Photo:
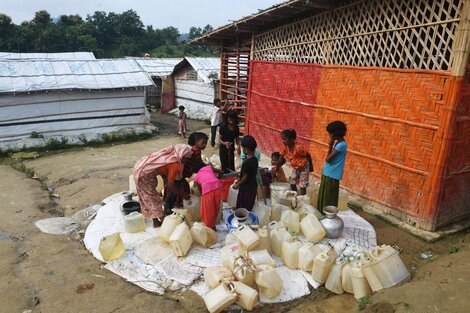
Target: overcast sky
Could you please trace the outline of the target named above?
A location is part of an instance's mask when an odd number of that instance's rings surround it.
[[[244,16],[254,13],[278,3],[284,2],[284,0],[171,0],[164,1],[160,0],[50,0],[0,0],[0,12],[10,16],[15,24],[19,24],[23,21],[33,19],[35,11],[46,10],[54,17],[62,15],[78,14],[85,18],[87,14],[91,14],[95,11],[102,11],[119,13],[131,9],[136,11],[145,25],[152,25],[158,28],[173,26],[177,27],[181,33],[186,33],[192,25],[200,27],[210,24],[215,27],[229,23],[229,20],[236,20]]]

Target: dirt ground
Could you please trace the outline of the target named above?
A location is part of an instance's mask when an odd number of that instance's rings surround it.
[[[159,296],[147,292],[102,268],[102,264],[94,258],[79,242],[70,240],[65,236],[54,236],[41,233],[33,224],[37,220],[53,216],[70,215],[78,210],[100,202],[107,196],[127,189],[129,175],[136,160],[144,154],[184,140],[175,136],[176,122],[175,117],[155,114],[154,118],[161,134],[151,139],[133,143],[84,148],[48,153],[35,160],[22,161],[26,168],[33,170],[37,179],[28,178],[26,174],[12,167],[14,162],[10,160],[0,160],[0,275],[0,312],[8,312],[181,312],[206,312],[203,300],[192,292],[177,292]],[[459,313],[470,312],[470,300],[468,296],[470,272],[469,231],[447,237],[433,244],[427,243],[377,218],[358,211],[376,228],[379,243],[396,245],[402,249],[402,257],[413,278],[411,282],[399,287],[387,289],[371,296],[363,312],[448,312]],[[255,311],[262,312],[359,312],[359,306],[352,295],[333,295],[324,288],[320,288],[307,297],[287,304],[266,306]],[[192,131],[202,129],[209,133],[208,125],[195,121],[189,121],[189,127]],[[420,257],[423,251],[433,256],[425,261]],[[204,154],[209,155],[216,151],[209,148]]]

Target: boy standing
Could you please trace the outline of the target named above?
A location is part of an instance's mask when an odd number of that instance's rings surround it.
[[[211,141],[210,143],[213,148],[215,146],[215,142],[217,130],[218,127],[222,124],[223,118],[222,112],[224,111],[225,107],[226,106],[221,106],[221,103],[220,99],[215,99],[214,102],[214,107],[212,108],[211,117]]]

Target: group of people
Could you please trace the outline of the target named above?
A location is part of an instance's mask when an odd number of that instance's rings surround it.
[[[153,219],[154,227],[159,227],[166,215],[170,214],[174,205],[181,206],[183,199],[189,199],[190,189],[186,179],[194,175],[194,184],[201,189],[201,218],[207,226],[215,229],[215,221],[220,209],[222,194],[222,184],[220,180],[223,174],[235,172],[235,150],[240,157],[242,167],[232,188],[238,189],[237,208],[245,208],[251,211],[255,204],[258,188],[268,188],[272,182],[289,182],[292,189],[305,196],[309,182],[309,175],[313,170],[313,162],[308,150],[297,142],[297,135],[295,129],[286,129],[281,132],[282,147],[271,155],[272,168],[261,175],[259,168],[261,154],[257,149],[257,142],[253,136],[247,135],[240,138],[237,113],[233,110],[228,110],[224,122],[222,113],[226,108],[221,105],[220,101],[215,101],[211,124],[211,147],[215,146],[216,133],[219,126],[219,153],[221,164],[220,170],[204,163],[201,156],[210,139],[205,133],[199,132],[190,133],[187,144],[178,144],[141,158],[134,167],[134,177],[143,215]],[[329,147],[322,173],[317,206],[320,211],[327,205],[338,205],[339,183],[343,176],[347,147],[345,137],[347,129],[342,121],[334,121],[325,128],[330,138]],[[165,187],[165,199],[163,202],[156,190],[157,175],[163,176]],[[284,173],[282,167],[286,162],[291,166],[292,172],[288,178]],[[179,112],[185,114],[183,109]]]

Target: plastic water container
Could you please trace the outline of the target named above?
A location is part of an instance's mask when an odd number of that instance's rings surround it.
[[[257,202],[257,203],[253,209],[252,212],[256,214],[258,218],[260,227],[265,226],[269,224],[271,216],[271,208],[262,202]]]
[[[156,189],[157,193],[161,195],[165,187],[164,185],[164,181],[162,177],[163,176],[157,175],[157,185],[155,189]]]
[[[342,270],[345,264],[344,262],[336,262],[332,267],[329,274],[325,284],[325,288],[336,294],[340,294],[344,293],[344,291],[342,287]]]
[[[318,181],[314,183],[309,185],[306,192],[310,199],[310,203],[313,207],[317,207],[319,190],[320,186],[320,181]]]
[[[280,221],[271,221],[268,225],[268,230],[270,235],[272,231],[279,228],[283,228],[283,227],[285,228],[284,224]]]
[[[282,290],[282,280],[279,275],[274,268],[268,265],[261,265],[256,269],[258,269],[255,276],[256,283],[261,294],[262,293],[267,297],[271,299],[279,295]]]
[[[236,303],[244,309],[250,311],[253,309],[257,302],[258,298],[258,291],[254,289],[247,285],[237,281],[232,282],[232,283],[237,294]]]
[[[302,219],[303,218],[307,215],[310,214],[314,214],[319,220],[322,218],[322,214],[313,206],[309,204],[304,204],[306,205],[302,205],[297,211]]]
[[[348,261],[347,261],[343,267],[342,272],[342,287],[345,293],[346,292],[352,294],[354,293],[353,288],[351,274],[352,263]]]
[[[271,221],[279,221],[281,220],[281,216],[284,211],[290,211],[291,209],[290,207],[277,203],[272,205],[271,217]]]
[[[372,291],[362,269],[363,265],[361,261],[357,261],[352,264],[351,269],[351,278],[353,290],[354,298],[359,299],[365,296],[368,296],[372,294]]]
[[[228,178],[224,178],[220,179],[220,180],[222,184],[222,201],[227,201],[230,187],[234,182],[236,179],[236,177],[230,177]]]
[[[243,225],[239,227],[232,233],[232,234],[242,250],[245,251],[249,251],[254,249],[259,243],[259,237],[249,226]]]
[[[188,210],[192,216],[193,220],[197,221],[201,220],[200,211],[200,197],[195,196],[191,195],[189,200],[183,200],[183,208]]]
[[[310,242],[309,242],[305,244],[299,249],[298,255],[299,253],[298,260],[298,265],[299,269],[309,272],[312,272],[315,257],[321,253],[322,253],[322,251],[320,247]]]
[[[129,176],[129,192],[133,194],[136,194],[137,193],[136,189],[136,185],[135,180],[132,174],[130,175]]]
[[[189,210],[187,209],[175,209],[177,208],[173,209],[173,213],[179,214],[179,215],[183,217],[185,222],[191,227],[193,224],[193,219],[191,214]]]
[[[120,258],[125,252],[125,247],[119,233],[115,233],[110,235],[106,236],[101,239],[99,247],[99,251],[104,261],[107,262]]]
[[[394,286],[399,285],[410,280],[411,276],[400,257],[397,251],[388,245],[382,245],[375,248],[363,255],[363,271],[372,290],[375,292],[384,288],[388,288]]]
[[[262,250],[264,249],[268,251],[269,252],[271,251],[271,247],[270,232],[268,227],[267,226],[261,227],[263,228],[258,229],[258,236],[260,240],[258,245],[257,248],[258,250]]]
[[[175,256],[185,256],[189,250],[193,242],[192,236],[188,227],[185,223],[180,223],[175,229],[171,235],[169,239],[170,245]]]
[[[220,250],[221,264],[231,270],[233,270],[234,262],[236,258],[240,256],[241,252],[240,248],[238,244],[234,243],[234,244],[227,245],[221,248]]]
[[[291,234],[287,231],[285,227],[281,228],[277,228],[271,231],[270,237],[271,241],[271,251],[276,255],[280,257],[281,257],[282,253],[282,246],[283,242],[291,238]]]
[[[212,246],[213,244],[217,243],[217,236],[216,232],[212,229],[208,227],[203,223],[195,222],[191,228],[190,231],[192,237],[194,241],[203,246],[206,247]]]
[[[279,182],[275,182],[270,185],[271,201],[272,205],[277,204],[275,203],[280,203],[279,201],[280,193],[283,191],[287,190],[291,190],[291,188],[290,184],[286,183]]]
[[[131,233],[135,233],[140,232],[145,230],[146,228],[145,220],[142,214],[138,212],[132,212],[129,214],[124,216],[124,223],[126,231],[126,232]]]
[[[200,197],[201,196],[201,192],[199,186],[198,188],[194,181],[192,181],[189,183],[190,189],[190,194],[196,196]]]
[[[258,265],[262,265],[262,264],[266,265],[275,266],[275,262],[267,250],[263,249],[264,250],[257,250],[248,252],[248,257],[252,262],[253,264]]]
[[[236,207],[238,195],[238,189],[234,189],[232,184],[229,188],[227,199],[227,204],[228,202],[229,207],[234,208]]]
[[[293,238],[290,238],[282,243],[282,252],[281,257],[284,263],[288,268],[293,269],[298,269],[298,262],[299,250],[302,246],[302,243],[298,241]]]
[[[297,210],[303,206],[304,205],[310,205],[310,198],[307,193],[306,195],[301,195],[296,196],[294,205],[295,203],[294,209]]]
[[[281,217],[281,221],[286,227],[289,232],[293,235],[295,235],[299,233],[300,229],[300,214],[292,210],[286,210],[282,212]]]
[[[321,284],[325,283],[332,267],[337,257],[337,254],[333,248],[329,247],[328,249],[315,257],[312,272],[312,276],[314,280]]]
[[[228,283],[223,283],[211,291],[206,294],[203,298],[207,308],[210,313],[218,313],[222,311],[228,307],[236,301],[236,293],[232,284]]]
[[[301,220],[300,225],[300,227],[303,233],[307,240],[314,243],[319,241],[325,237],[326,233],[323,227],[317,218],[314,214],[308,214]]]
[[[225,282],[231,281],[234,280],[233,274],[232,274],[231,270],[223,266],[216,266],[212,267],[209,267],[205,268],[203,273],[204,277],[205,284],[212,288],[215,288],[221,284]]]
[[[279,199],[278,197],[279,204],[282,204],[291,208],[295,208],[297,205],[297,193],[296,191],[288,190],[284,190],[280,192],[279,193]]]
[[[346,190],[342,189],[340,189],[339,192],[338,205],[338,209],[339,211],[343,211],[348,210],[348,193]]]
[[[254,287],[256,286],[255,279],[255,274],[257,269],[254,266],[248,259],[249,258],[242,256],[240,256],[234,260],[233,273],[236,279],[237,280],[249,286]]]
[[[174,213],[164,218],[162,225],[160,228],[159,235],[164,241],[168,243],[171,235],[175,229],[179,224],[183,223],[183,219],[182,216],[176,213]]]

